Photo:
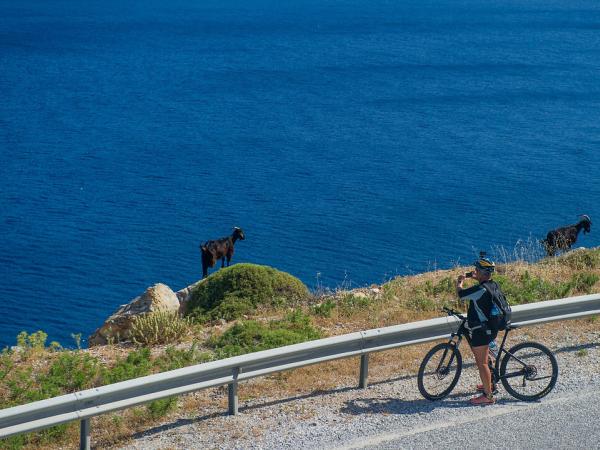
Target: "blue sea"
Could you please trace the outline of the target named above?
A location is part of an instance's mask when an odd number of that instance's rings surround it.
[[[551,228],[576,222],[580,213],[600,221],[600,2],[571,0],[309,0],[275,1],[193,0],[145,1],[0,0],[0,272],[1,282],[0,347],[14,344],[18,332],[43,330],[65,346],[74,346],[73,333],[88,337],[117,308],[159,281],[177,291],[201,278],[200,242],[230,234],[233,226],[242,226],[248,239],[237,243],[233,261],[269,265],[297,276],[311,287],[354,287],[384,282],[392,277],[472,262],[480,249],[492,254],[542,238]],[[577,246],[600,246],[600,233],[593,224],[591,234],[580,236]]]

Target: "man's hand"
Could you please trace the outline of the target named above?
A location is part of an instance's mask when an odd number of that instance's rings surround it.
[[[466,278],[465,274],[461,274],[457,277],[456,284],[456,289],[457,293],[461,290],[463,289],[463,283]]]

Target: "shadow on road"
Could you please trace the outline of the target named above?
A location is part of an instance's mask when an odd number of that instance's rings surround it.
[[[340,413],[353,415],[370,414],[399,414],[410,415],[430,412],[437,408],[477,408],[468,403],[468,396],[464,392],[450,395],[442,400],[433,402],[424,399],[414,400],[404,400],[397,398],[383,398],[358,399],[347,401],[344,407],[340,408]],[[240,406],[239,413],[244,412],[321,396],[346,392],[360,389],[356,387],[342,387],[328,390],[318,390],[305,394],[268,401],[247,406]],[[228,416],[227,411],[222,411],[192,418],[180,419],[133,435],[133,439],[161,433],[165,431],[215,418]],[[555,353],[567,353],[600,347],[600,343],[588,343],[561,347],[554,350]],[[372,386],[415,378],[414,374],[408,374],[368,383]],[[497,404],[508,404],[518,401],[512,398],[498,399]],[[473,362],[464,363],[465,368],[474,366]]]
[[[473,406],[468,402],[469,396],[464,394],[457,394],[455,395],[450,395],[445,399],[437,401],[431,401],[423,399],[417,400],[404,400],[397,398],[380,398],[358,399],[347,401],[345,406],[339,412],[352,415],[375,414],[386,414],[409,415],[428,413],[438,408],[451,409],[474,408],[480,408],[480,406]],[[499,399],[496,404],[507,404],[514,403],[515,399]]]

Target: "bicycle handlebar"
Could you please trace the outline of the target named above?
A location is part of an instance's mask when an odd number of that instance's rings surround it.
[[[459,312],[445,306],[441,309],[449,315],[453,315],[461,319],[462,320],[467,320],[466,317]]]

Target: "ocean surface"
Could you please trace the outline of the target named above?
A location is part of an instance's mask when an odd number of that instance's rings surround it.
[[[233,261],[266,264],[295,275],[311,287],[353,287],[385,282],[390,277],[471,263],[480,249],[497,258],[521,252],[552,228],[576,222],[583,212],[600,221],[600,3],[596,1],[352,0],[238,1],[222,0],[130,1],[0,0],[0,275],[1,283],[0,346],[13,345],[18,332],[43,330],[66,347],[74,345],[73,333],[87,338],[113,311],[159,281],[177,291],[201,278],[200,242],[228,235],[234,225],[242,227],[248,239],[236,245]],[[580,235],[577,246],[600,246],[600,232],[593,223],[590,235]]]

